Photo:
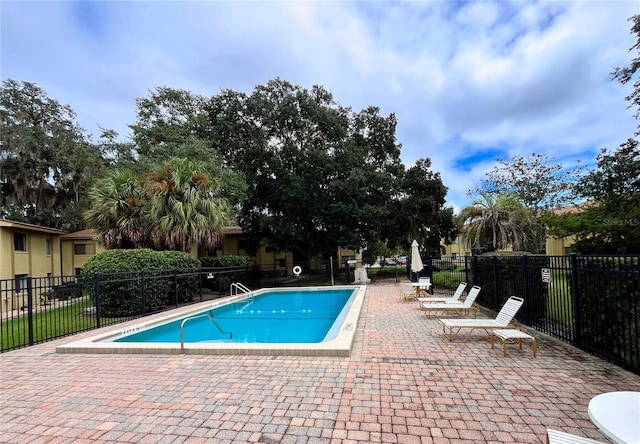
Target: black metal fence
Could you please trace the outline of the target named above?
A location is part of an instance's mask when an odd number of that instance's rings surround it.
[[[126,321],[183,305],[221,297],[228,294],[232,281],[256,288],[258,278],[253,267],[226,267],[222,268],[160,271],[148,271],[112,274],[96,274],[90,277],[82,276],[59,276],[35,277],[23,276],[12,279],[0,280],[0,352],[25,347],[69,335]]]
[[[517,317],[518,322],[536,329],[634,372],[640,375],[640,255],[589,255],[551,256],[514,254],[488,256],[427,258],[423,259],[425,267],[419,274],[431,277],[435,289],[439,292],[453,292],[459,282],[465,281],[470,285],[480,285],[482,290],[476,301],[484,307],[497,312],[511,295],[523,297],[525,302]]]
[[[382,279],[395,279],[396,283],[404,278],[406,268],[405,264],[389,259],[373,266],[356,259],[345,259],[341,260],[333,259],[334,260],[302,261],[288,262],[284,260],[275,264],[260,265],[254,268],[254,276],[259,286],[269,286],[276,287],[284,285],[334,285],[349,284],[365,282],[372,283]]]
[[[182,305],[228,295],[231,282],[241,282],[251,288],[356,283],[365,277],[374,283],[382,278],[417,280],[418,276],[431,276],[434,290],[440,293],[452,293],[461,281],[482,287],[477,303],[496,312],[511,295],[523,296],[525,303],[517,316],[518,321],[632,371],[640,374],[640,255],[612,256],[559,256],[513,255],[508,256],[491,256],[423,258],[424,268],[418,273],[411,273],[410,264],[368,268],[354,261],[280,264],[258,267],[200,269],[188,271],[138,272],[110,275],[98,275],[81,279],[75,276],[21,277],[0,281],[0,351],[7,351],[88,330],[125,321]]]

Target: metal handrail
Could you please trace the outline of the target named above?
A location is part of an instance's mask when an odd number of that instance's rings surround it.
[[[239,282],[235,282],[237,283],[231,283],[230,288],[230,295],[234,295],[238,294],[238,290],[242,291],[244,293],[251,293],[251,290],[243,284]],[[234,293],[233,289],[236,289],[236,292]]]
[[[232,339],[232,332],[227,332],[223,331],[219,324],[215,320],[210,310],[206,313],[191,316],[186,318],[182,321],[180,329],[181,347],[181,354],[184,355],[184,326],[188,321],[199,318],[204,317],[208,317],[216,327],[220,333],[225,334],[229,334],[229,339]]]

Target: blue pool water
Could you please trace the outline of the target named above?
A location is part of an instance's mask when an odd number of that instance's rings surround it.
[[[184,343],[203,342],[276,343],[315,343],[329,340],[335,331],[335,325],[344,315],[358,291],[349,289],[301,289],[293,291],[279,290],[270,290],[233,303],[190,315],[185,317],[204,315],[187,321],[184,326]],[[147,342],[180,343],[180,330],[184,317],[176,320],[120,337],[113,342]]]

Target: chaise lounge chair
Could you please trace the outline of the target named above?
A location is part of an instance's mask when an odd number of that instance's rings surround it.
[[[440,303],[423,303],[422,308],[426,313],[427,317],[430,318],[447,313],[455,312],[460,316],[467,316],[472,312],[474,319],[478,310],[474,303],[481,289],[479,286],[473,286],[469,293],[463,302],[459,301],[455,301]]]
[[[439,319],[443,326],[444,333],[451,342],[466,342],[474,331],[477,329],[485,330],[490,335],[492,329],[504,329],[508,328],[513,319],[523,304],[524,300],[519,297],[511,296],[505,303],[498,314],[495,319]],[[464,340],[456,340],[457,334],[464,329],[469,331]]]
[[[463,293],[466,288],[467,284],[466,282],[461,282],[455,292],[453,296],[447,297],[420,297],[416,299],[421,305],[424,303],[444,303],[448,302],[459,301]]]
[[[416,291],[412,285],[413,284],[405,283],[401,283],[400,286],[400,290],[401,298],[405,301],[411,300],[415,300],[416,296]]]
[[[432,288],[431,279],[428,277],[421,277],[417,280],[419,285],[418,290],[419,292],[423,292],[427,294],[431,293],[430,292],[431,286]]]
[[[571,434],[551,429],[547,429],[546,444],[603,444],[601,441],[597,441]]]

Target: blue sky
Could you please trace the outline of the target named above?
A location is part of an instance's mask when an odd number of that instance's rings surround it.
[[[610,74],[615,66],[628,66],[632,56],[628,50],[634,42],[628,18],[640,12],[640,3],[634,1],[498,1],[326,2],[118,1],[104,2],[42,1],[1,1],[1,26],[0,77],[35,83],[51,97],[74,108],[79,123],[96,139],[101,127],[118,131],[124,139],[129,133],[127,125],[135,122],[135,100],[158,86],[181,88],[209,97],[226,88],[250,93],[254,87],[277,77],[306,88],[319,84],[331,91],[338,103],[358,111],[370,105],[379,106],[383,115],[395,113],[398,119],[397,140],[402,146],[402,160],[408,168],[419,158],[429,157],[449,189],[448,203],[458,209],[471,202],[466,194],[494,167],[496,158],[543,153],[570,167],[578,160],[592,165],[601,147],[615,148],[633,134],[638,124],[624,99],[631,87],[612,82]]]

